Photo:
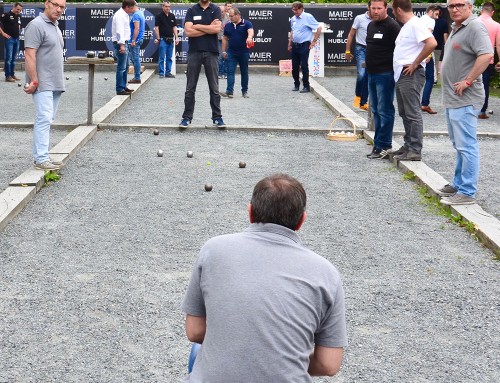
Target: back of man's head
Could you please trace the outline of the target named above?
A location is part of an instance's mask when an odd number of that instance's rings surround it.
[[[306,194],[302,185],[294,178],[285,174],[274,174],[259,181],[256,185],[253,192],[251,203],[251,212],[254,223],[271,223],[281,225],[295,231],[299,227],[305,212],[306,204]]]
[[[491,2],[487,2],[482,5],[482,12],[480,13],[486,13],[492,15],[494,12],[495,8],[493,3]]]
[[[399,8],[404,12],[412,12],[412,5],[411,0],[394,0],[392,3],[392,5],[393,9],[398,8]]]
[[[123,0],[122,3],[122,8],[125,9],[127,7],[132,7],[138,4],[136,2],[135,0]]]

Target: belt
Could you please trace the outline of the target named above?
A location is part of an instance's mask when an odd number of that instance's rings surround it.
[[[361,44],[357,43],[356,44],[356,45],[361,47],[366,48],[366,45]]]
[[[310,45],[312,43],[309,41],[304,41],[306,42],[299,43],[293,42],[293,45],[296,46]]]

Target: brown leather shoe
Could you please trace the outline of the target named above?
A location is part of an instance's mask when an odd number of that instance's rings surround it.
[[[8,82],[13,82],[17,81],[13,78],[9,76],[10,77],[6,77],[5,81]]]
[[[433,111],[430,106],[421,106],[421,110],[430,114],[437,114],[437,112]]]
[[[12,78],[16,81],[20,81],[21,79],[15,76],[12,76]]]
[[[479,119],[489,119],[489,116],[485,113],[480,113],[478,116]]]
[[[128,81],[128,83],[133,84],[141,84],[141,79],[137,80],[138,79],[132,79]]]

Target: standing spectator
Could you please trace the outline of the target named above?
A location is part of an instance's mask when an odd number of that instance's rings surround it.
[[[434,81],[436,84],[440,77],[442,57],[445,43],[448,37],[449,27],[443,9],[439,7],[439,17],[435,21],[435,25],[434,29],[433,34],[437,42],[437,46],[434,52],[434,56],[435,72]]]
[[[171,6],[169,1],[164,1],[162,8],[162,12],[156,16],[154,29],[156,37],[154,43],[159,44],[158,59],[158,73],[160,78],[174,78],[175,76],[171,73],[173,62],[172,57],[174,46],[179,44],[178,32],[177,27],[177,22],[175,16],[171,11]]]
[[[310,49],[312,49],[318,40],[322,29],[320,25],[312,15],[304,11],[303,4],[299,1],[295,1],[292,5],[292,11],[294,14],[290,21],[291,29],[288,45],[288,49],[291,53],[292,63],[292,74],[294,81],[294,86],[293,91],[299,91],[300,83],[299,70],[302,70],[303,89],[299,93],[306,93],[310,92],[309,77],[309,71],[308,62]],[[312,31],[316,30],[314,37]]]
[[[199,2],[188,9],[185,19],[184,31],[186,36],[189,37],[189,46],[187,62],[187,81],[184,101],[185,107],[179,127],[184,129],[188,127],[192,120],[194,112],[195,100],[195,93],[202,65],[203,65],[209,88],[210,96],[210,104],[212,111],[212,119],[214,126],[221,128],[225,128],[225,124],[222,118],[220,103],[220,97],[218,85],[218,58],[219,52],[217,35],[221,28],[221,12],[219,7],[207,0],[200,0]]]
[[[46,1],[44,12],[40,14],[27,25],[25,31],[25,59],[27,80],[29,85],[24,89],[27,94],[32,94],[35,107],[36,115],[33,130],[33,143],[32,150],[35,168],[41,170],[58,170],[63,163],[49,159],[50,125],[55,118],[61,95],[65,91],[64,74],[64,64],[63,51],[64,43],[61,31],[58,26],[58,21],[65,9],[66,5],[66,0],[58,0],[56,1]]]
[[[353,24],[347,38],[346,49],[346,59],[351,60],[355,57],[356,61],[357,76],[355,90],[355,96],[353,104],[354,108],[359,108],[363,110],[368,110],[368,76],[366,70],[366,41],[367,27],[371,20],[369,10],[368,11],[355,17]],[[356,40],[354,55],[352,55],[350,50],[354,36]]]
[[[116,12],[114,14],[112,21],[112,39],[115,51],[115,57],[117,61],[116,74],[116,95],[128,95],[134,92],[126,87],[127,82],[128,58],[129,47],[128,47],[131,34],[130,21],[129,15],[133,14],[137,3],[133,0],[123,0],[121,8]]]
[[[143,11],[140,10],[136,3],[134,10],[130,23],[131,32],[130,41],[130,50],[131,60],[133,64],[134,70],[134,78],[128,81],[129,83],[136,84],[141,84],[141,79],[140,77],[141,73],[140,48],[143,42],[145,30],[145,17]]]
[[[492,19],[495,10],[493,3],[489,2],[483,4],[479,20],[486,26],[493,49],[496,47],[497,54],[500,58],[500,24]],[[491,78],[494,72],[494,58],[493,56],[488,66],[482,75],[485,93],[485,99],[478,118],[483,119],[487,119],[490,117],[485,113],[488,107],[489,95],[489,90]]]
[[[423,142],[423,121],[420,109],[420,95],[425,81],[426,59],[432,52],[437,44],[430,30],[423,20],[414,15],[411,0],[393,0],[392,7],[396,20],[403,24],[396,41],[393,64],[396,87],[396,95],[399,114],[402,118],[405,131],[404,140],[404,145],[394,153],[394,159],[399,160],[420,161]]]
[[[15,61],[19,51],[19,38],[21,26],[21,14],[23,6],[17,1],[8,13],[3,13],[0,19],[0,34],[5,38],[4,47],[4,56],[5,60],[4,69],[6,82],[13,82],[21,80],[15,76]]]
[[[392,147],[392,135],[395,117],[394,98],[395,86],[393,66],[393,55],[396,39],[400,30],[399,24],[387,15],[387,0],[372,0],[368,2],[372,21],[367,28],[366,68],[368,75],[368,82],[371,114],[373,115],[375,131],[373,151],[366,156],[370,159],[377,159],[388,158],[389,151]]]
[[[422,95],[421,110],[430,114],[437,114],[430,106],[430,98],[434,84],[434,60],[432,52],[431,52],[425,62],[425,83]],[[431,33],[433,33],[436,24],[436,20],[439,16],[439,7],[435,5],[431,5],[427,7],[426,14],[422,15],[421,19],[424,23]]]
[[[191,383],[208,382],[264,382],[269,383],[312,382],[312,376],[335,375],[341,367],[343,349],[347,344],[343,287],[339,273],[330,262],[303,246],[297,234],[306,217],[306,194],[304,188],[296,179],[284,174],[275,174],[261,180],[256,184],[248,210],[250,225],[244,232],[220,236],[210,239],[200,250],[181,308],[186,314],[186,333],[189,340],[202,344],[187,382]]]
[[[220,9],[221,9],[222,25],[221,31],[218,33],[219,49],[219,63],[218,78],[221,79],[226,78],[227,72],[225,59],[222,54],[223,51],[222,46],[222,42],[224,33],[224,29],[225,27],[229,22],[230,21],[229,16],[226,10],[226,6],[222,5],[221,4]]]
[[[446,44],[442,66],[442,77],[443,101],[450,140],[457,153],[456,166],[452,183],[444,186],[439,192],[443,197],[440,202],[446,205],[466,205],[475,203],[479,170],[479,151],[477,137],[477,124],[479,111],[484,101],[484,88],[482,82],[481,75],[488,66],[493,54],[493,49],[485,27],[472,12],[473,0],[448,0],[448,10],[453,21],[451,33]]]
[[[236,66],[239,64],[241,76],[241,88],[243,98],[248,98],[248,89],[249,77],[248,64],[250,56],[249,48],[253,43],[254,30],[251,22],[242,18],[239,9],[233,7],[229,12],[229,17],[231,22],[226,25],[224,29],[224,35],[222,43],[222,54],[227,63],[227,87],[225,93],[221,92],[221,96],[232,98],[234,89]]]

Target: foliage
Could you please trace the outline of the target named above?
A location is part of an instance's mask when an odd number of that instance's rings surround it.
[[[45,171],[44,175],[45,185],[48,185],[50,181],[51,182],[55,182],[59,180],[60,179],[60,175],[55,172],[50,170],[51,171]]]

